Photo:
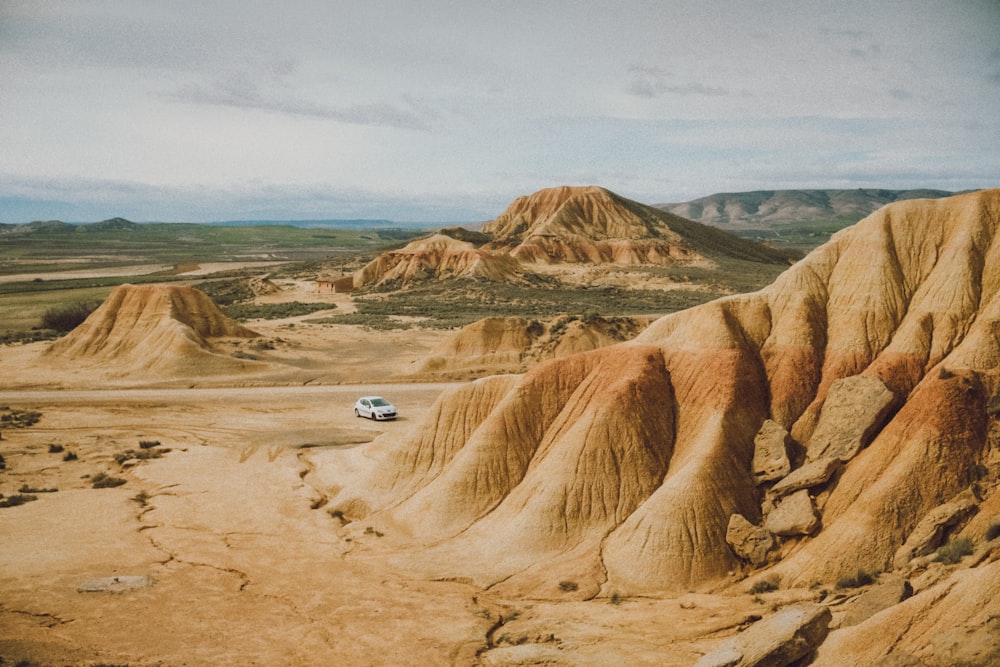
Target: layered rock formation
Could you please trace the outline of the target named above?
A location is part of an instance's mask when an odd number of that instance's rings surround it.
[[[576,581],[580,595],[677,591],[719,585],[734,571],[768,563],[784,586],[833,582],[862,568],[874,573],[891,569],[898,550],[927,514],[975,483],[985,506],[996,503],[997,460],[986,440],[993,422],[987,407],[1000,382],[1000,189],[935,200],[918,200],[891,205],[842,232],[758,293],[730,297],[661,318],[633,341],[544,363],[522,376],[489,378],[449,391],[405,443],[384,443],[384,461],[372,476],[366,525],[379,525],[421,548],[417,561],[433,576],[460,577],[526,594],[555,595],[557,581]],[[769,524],[782,526],[774,551],[746,560],[725,539],[735,514],[766,530],[768,515],[790,502]],[[790,433],[788,475],[761,474],[755,463],[755,438],[765,424]],[[334,502],[357,507],[356,491],[347,488]]]
[[[786,255],[768,247],[630,200],[597,186],[579,187],[562,186],[543,190],[517,199],[497,218],[484,226],[482,234],[452,229],[414,242],[399,250],[384,253],[354,274],[354,286],[388,285],[400,287],[414,282],[452,278],[475,278],[493,281],[518,281],[534,265],[579,264],[624,266],[683,264],[711,268],[720,257],[774,264],[785,264],[788,260]],[[456,237],[475,239],[478,243]]]
[[[547,321],[541,321],[518,317],[485,318],[464,327],[445,340],[422,364],[418,373],[440,375],[462,373],[487,374],[524,372],[531,364],[576,353],[595,349],[633,338],[649,323],[648,318],[605,318],[597,317],[586,320],[565,316]]]
[[[507,255],[494,253],[479,249],[471,242],[462,241],[443,234],[436,234],[431,237],[415,241],[399,250],[383,253],[354,274],[354,287],[389,284],[403,286],[412,282],[427,280],[440,280],[448,278],[476,278],[501,282],[518,280],[521,272],[518,262]]]
[[[160,375],[198,374],[205,372],[224,372],[241,368],[248,363],[216,352],[211,341],[221,338],[252,338],[259,335],[224,315],[215,303],[201,291],[190,287],[160,284],[148,285],[126,285],[117,287],[100,307],[68,335],[52,344],[47,354],[69,361],[100,364],[115,372],[123,373],[145,371]]]
[[[665,265],[677,262],[711,264],[711,256],[721,255],[779,263],[785,259],[777,252],[661,210],[632,201],[597,186],[577,187],[563,186],[544,190],[517,199],[498,217],[482,229],[494,239],[486,248],[508,252],[525,263],[578,263],[632,265],[648,264]]]

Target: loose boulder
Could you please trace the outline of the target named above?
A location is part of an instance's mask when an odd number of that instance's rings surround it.
[[[750,561],[753,566],[758,567],[766,564],[768,552],[774,547],[774,540],[772,534],[766,528],[754,525],[740,514],[733,514],[730,519],[726,535],[726,540],[736,554],[742,559]]]
[[[948,502],[933,509],[921,520],[907,538],[903,545],[898,549],[893,559],[894,568],[903,568],[914,558],[929,554],[940,546],[951,529],[976,512],[978,506],[977,499],[971,489],[967,489]]]
[[[895,397],[882,381],[877,378],[864,375],[858,375],[835,380],[831,385],[815,430],[807,445],[807,455],[810,461],[834,457],[846,462],[854,457],[860,449],[867,445],[885,422],[895,404]]]
[[[828,635],[832,614],[828,607],[810,603],[802,603],[783,608],[772,616],[756,623],[746,630],[698,660],[694,667],[786,667],[812,654]]]
[[[791,536],[808,535],[813,533],[820,527],[820,519],[808,490],[803,489],[783,498],[766,517],[764,527],[773,534],[783,536]]]
[[[761,483],[780,479],[789,474],[791,467],[788,455],[788,449],[792,442],[790,434],[779,424],[771,420],[766,420],[757,434],[754,441],[755,448],[753,462],[753,475],[756,482]]]

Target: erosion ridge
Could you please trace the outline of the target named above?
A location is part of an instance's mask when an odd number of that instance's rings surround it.
[[[916,200],[890,205],[837,235],[760,292],[726,298],[660,318],[633,341],[544,363],[520,377],[488,378],[447,393],[411,437],[396,447],[383,442],[384,465],[372,477],[384,480],[364,523],[398,528],[423,554],[404,557],[435,576],[468,577],[477,583],[523,594],[553,594],[559,580],[579,581],[580,589],[607,595],[711,588],[725,583],[730,572],[753,569],[727,542],[727,527],[735,514],[758,526],[785,501],[777,482],[755,480],[752,473],[756,434],[768,420],[788,431],[796,446],[788,448],[794,474],[820,466],[827,475],[804,482],[805,502],[822,519],[820,532],[777,536],[766,562],[786,586],[831,582],[862,567],[875,573],[892,569],[895,554],[922,517],[976,482],[976,469],[997,465],[986,444],[992,421],[986,405],[998,392],[1000,351],[1000,189],[935,200]],[[830,446],[814,438],[838,429],[823,420],[860,433],[855,451],[840,450],[828,461]],[[870,394],[852,391],[852,383],[880,386],[889,394],[886,410],[870,411]],[[996,496],[995,483],[980,482],[977,492],[990,504]],[[360,487],[345,490],[332,504],[349,501]]]
[[[499,217],[483,226],[483,238],[488,240],[478,245],[440,233],[413,242],[399,250],[384,253],[354,274],[354,287],[391,284],[403,286],[415,281],[462,277],[471,277],[494,281],[520,281],[533,269],[543,265],[582,264],[620,266],[668,266],[676,263],[711,268],[720,257],[774,264],[786,264],[789,258],[777,250],[633,201],[597,186],[560,186],[515,199]]]

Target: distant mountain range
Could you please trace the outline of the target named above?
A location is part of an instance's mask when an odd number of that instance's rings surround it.
[[[951,196],[954,192],[926,189],[902,190],[874,189],[817,189],[813,190],[770,190],[735,193],[720,193],[682,203],[655,204],[656,208],[705,224],[738,230],[757,229],[772,229],[777,226],[799,223],[836,222],[843,226],[856,222],[887,204],[902,200],[925,198],[933,199]]]
[[[697,222],[725,229],[741,236],[764,240],[781,241],[794,228],[812,235],[826,236],[836,230],[851,225],[887,204],[902,200],[924,198],[934,199],[949,196],[957,193],[931,189],[894,190],[888,189],[809,189],[805,190],[767,190],[716,194],[681,203],[660,203],[651,207]],[[305,228],[332,228],[354,230],[379,229],[431,230],[455,225],[451,223],[397,221],[382,219],[333,219],[283,220],[269,219],[265,220],[234,220],[197,223],[210,226],[247,227],[278,225]],[[119,217],[99,222],[71,224],[55,220],[14,225],[0,223],[0,234],[69,231],[78,227],[99,231],[127,230],[147,223],[134,223]],[[477,228],[483,223],[470,223],[464,227]],[[805,245],[815,245],[814,239]]]
[[[170,223],[150,222],[136,223],[120,217],[116,217],[98,222],[79,222],[69,223],[57,220],[35,221],[23,224],[14,224],[0,223],[0,233],[22,233],[44,232],[49,233],[70,232],[80,229],[92,231],[130,231],[145,225],[180,224],[198,224],[207,226],[236,227],[286,226],[301,228],[331,228],[353,230],[400,229],[413,230],[428,230],[440,228],[452,223],[420,222],[401,222],[382,219],[328,219],[306,220],[244,220],[218,221],[199,223]]]

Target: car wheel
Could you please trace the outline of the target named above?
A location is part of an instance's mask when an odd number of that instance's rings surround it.
[[[355,417],[358,418],[360,417],[360,414],[358,409],[356,407],[354,410]]]

